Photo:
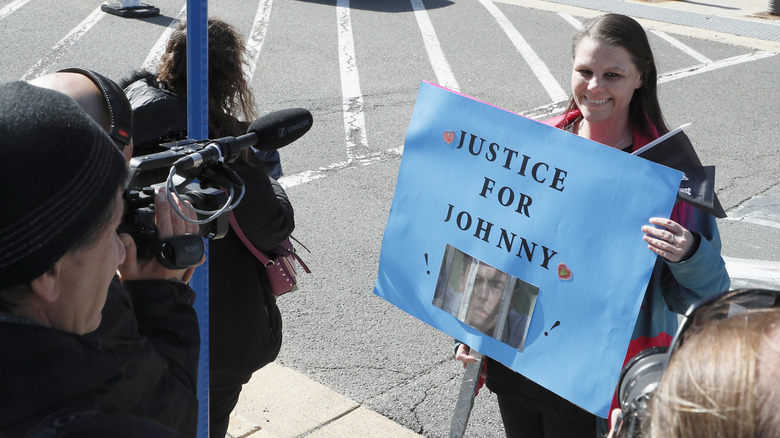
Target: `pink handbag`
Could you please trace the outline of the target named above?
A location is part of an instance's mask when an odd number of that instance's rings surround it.
[[[297,290],[296,268],[295,267],[296,262],[301,265],[306,273],[312,273],[307,266],[296,253],[295,249],[290,239],[296,240],[291,235],[284,239],[277,247],[273,249],[269,257],[255,247],[248,239],[238,225],[232,211],[229,214],[229,221],[231,226],[240,239],[253,255],[265,266],[269,282],[270,290],[273,295],[279,296],[289,292]]]

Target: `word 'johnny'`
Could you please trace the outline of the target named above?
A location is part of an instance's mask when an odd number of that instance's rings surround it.
[[[493,240],[497,233],[493,233],[494,229],[494,224],[482,218],[477,217],[475,222],[471,213],[464,211],[455,212],[455,206],[448,203],[448,209],[444,223],[452,221],[455,226],[462,231],[471,232],[473,227],[473,237],[488,243],[495,242],[498,249],[503,249],[509,253],[513,253],[518,258],[527,260],[531,264],[534,260],[534,256],[537,247],[541,247],[543,259],[539,265],[545,269],[549,269],[550,261],[558,252],[547,247],[530,241],[525,238],[503,228],[499,227],[498,239]],[[519,241],[515,240],[519,237]]]

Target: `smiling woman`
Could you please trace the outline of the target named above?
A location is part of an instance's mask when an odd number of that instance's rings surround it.
[[[632,100],[634,92],[642,86],[642,80],[639,71],[633,63],[629,52],[623,47],[600,41],[591,37],[584,37],[576,47],[571,83],[573,98],[583,116],[574,126],[574,133],[617,149],[631,143],[625,143],[632,131],[628,118],[629,113],[628,109]]]
[[[653,55],[643,28],[633,19],[623,15],[607,14],[589,21],[575,37],[572,44],[573,66],[571,74],[572,93],[564,114],[544,122],[611,147],[630,152],[638,149],[669,130],[663,119],[657,96],[657,71]],[[648,249],[659,256],[648,284],[625,360],[648,347],[668,344],[677,328],[677,313],[683,313],[691,303],[702,297],[728,290],[730,281],[720,254],[720,238],[714,217],[680,201],[675,206],[670,218],[650,218],[641,230]],[[497,396],[507,437],[592,437],[598,429],[606,429],[606,422],[531,381],[494,360],[487,358],[487,385]],[[461,346],[456,354],[457,359],[467,361],[468,347]],[[623,363],[605,364],[620,369]],[[610,214],[621,214],[618,208]]]

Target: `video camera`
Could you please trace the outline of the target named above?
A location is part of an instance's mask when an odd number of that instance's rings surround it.
[[[642,429],[643,422],[649,420],[648,409],[648,403],[653,393],[659,384],[664,370],[667,357],[668,347],[664,346],[646,348],[631,359],[624,367],[618,381],[617,391],[619,404],[621,411],[616,438],[638,438],[643,436]]]
[[[217,239],[224,237],[229,227],[228,212],[238,205],[245,191],[244,182],[229,166],[246,149],[252,147],[262,150],[274,150],[290,144],[305,134],[312,127],[313,119],[308,109],[292,108],[271,113],[254,121],[244,136],[199,141],[190,139],[162,144],[166,151],[132,158],[129,165],[129,175],[124,194],[127,210],[118,231],[130,234],[136,242],[139,259],[150,259],[156,257],[162,265],[170,269],[182,269],[194,266],[201,260],[205,247],[202,238]],[[185,235],[161,240],[158,235],[154,214],[154,198],[157,190],[164,190],[173,209],[183,218],[200,226],[199,235]],[[186,217],[174,203],[172,194],[176,194],[182,201],[189,201],[199,220],[194,221]]]

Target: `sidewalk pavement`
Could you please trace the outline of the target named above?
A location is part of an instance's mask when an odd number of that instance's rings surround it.
[[[634,17],[644,26],[657,30],[730,44],[742,45],[759,50],[780,53],[780,16],[769,14],[771,1],[778,5],[775,9],[780,8],[780,0],[494,0],[498,3],[503,3],[591,18],[606,12],[620,13]]]
[[[419,437],[420,435],[291,369],[272,363],[259,370],[245,386],[231,418],[228,434],[229,438],[282,438],[306,436],[311,438],[376,437]],[[537,0],[494,0],[500,2],[547,10],[558,10],[562,5],[594,11],[620,13],[640,19],[650,20],[693,29],[700,37],[702,29],[711,32],[716,38],[745,44],[761,49],[780,52],[780,17],[767,14],[770,0]]]
[[[393,437],[398,438],[421,436],[414,432],[377,413],[370,410],[301,374],[289,368],[272,363],[255,373],[250,381],[244,387],[237,406],[231,415],[228,436],[232,438],[277,438],[306,436],[312,438],[342,438],[346,437],[379,438]]]
[[[694,28],[697,32],[701,30],[767,41],[780,42],[780,16],[768,14],[770,0],[599,0],[546,0],[550,3],[579,7],[595,11],[620,13],[637,18]]]

